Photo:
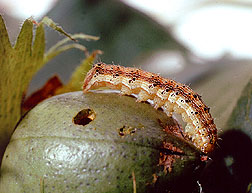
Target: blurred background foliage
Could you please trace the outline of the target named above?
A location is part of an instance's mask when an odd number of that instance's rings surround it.
[[[73,1],[63,0],[53,0],[43,1],[48,3],[47,7],[42,12],[37,11],[39,7],[43,8],[42,4],[29,1],[0,0],[0,10],[4,15],[10,35],[10,40],[14,40],[19,31],[18,27],[24,16],[18,15],[18,10],[26,11],[26,15],[40,13],[40,15],[35,15],[35,19],[41,18],[43,15],[47,15],[64,27],[67,32],[74,33],[82,32],[91,35],[100,36],[100,41],[84,43],[90,51],[97,49],[103,50],[104,54],[100,56],[100,61],[128,66],[135,66],[150,71],[159,73],[163,76],[188,84],[201,95],[207,105],[211,106],[211,112],[219,129],[220,142],[212,161],[206,169],[199,182],[203,184],[203,192],[251,192],[251,188],[252,174],[251,142],[252,136],[251,131],[252,119],[250,115],[245,125],[235,120],[242,111],[241,101],[232,114],[232,112],[237,103],[239,97],[245,97],[244,101],[251,101],[251,94],[243,94],[251,88],[251,81],[244,90],[252,75],[252,35],[252,28],[249,22],[252,18],[252,1],[246,0],[234,1],[230,0],[214,1],[203,0],[199,1],[172,0],[167,2],[157,0],[153,3],[152,1],[110,0],[77,0]],[[46,65],[34,78],[30,87],[29,94],[40,87],[55,73],[59,74],[63,82],[67,82],[72,72],[83,58],[84,53],[74,50],[57,57]],[[47,30],[47,46],[50,47],[59,40],[60,36],[51,30]],[[252,112],[251,105],[245,106]],[[28,6],[35,3],[34,7]]]

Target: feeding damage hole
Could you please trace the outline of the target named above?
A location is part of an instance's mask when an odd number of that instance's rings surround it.
[[[137,129],[134,127],[124,125],[124,126],[118,129],[118,134],[122,137],[124,137],[126,135],[133,135],[136,131]]]
[[[88,124],[95,119],[96,115],[94,111],[91,109],[84,109],[80,111],[79,111],[75,117],[73,117],[73,123],[79,125],[83,125],[83,126]]]

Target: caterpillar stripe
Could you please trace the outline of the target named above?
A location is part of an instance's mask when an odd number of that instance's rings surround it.
[[[97,63],[88,73],[84,81],[83,88],[84,93],[88,92],[88,90],[103,87],[120,90],[122,94],[130,95],[131,94],[138,94],[137,102],[145,101],[149,99],[153,101],[155,109],[161,107],[168,116],[171,116],[173,112],[181,114],[183,120],[186,124],[184,133],[194,145],[204,153],[208,153],[212,151],[216,142],[217,136],[217,131],[216,126],[207,106],[203,102],[200,95],[193,91],[190,87],[170,79],[163,78],[156,74],[144,71],[136,68],[124,67],[116,65],[109,65],[102,63]]]

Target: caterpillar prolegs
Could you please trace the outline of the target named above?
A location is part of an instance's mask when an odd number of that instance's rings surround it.
[[[102,63],[96,63],[88,73],[84,81],[83,89],[84,93],[91,89],[102,87],[107,87],[114,89],[121,90],[121,94],[137,94],[138,96],[137,102],[145,101],[149,99],[153,101],[155,109],[161,107],[168,116],[171,116],[172,112],[181,114],[182,118],[186,123],[185,130],[184,132],[194,145],[203,152],[207,153],[212,151],[216,142],[217,136],[217,131],[216,126],[207,106],[203,102],[200,95],[193,91],[190,87],[172,80],[160,77],[159,75],[141,70],[136,68],[126,67],[115,65],[109,65]]]

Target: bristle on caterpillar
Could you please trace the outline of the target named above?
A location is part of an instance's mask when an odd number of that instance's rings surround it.
[[[186,124],[184,133],[198,149],[205,153],[208,153],[212,151],[216,142],[217,136],[217,130],[212,117],[207,106],[203,102],[200,96],[189,87],[185,85],[169,79],[163,78],[156,74],[144,71],[136,68],[124,67],[116,65],[109,65],[102,63],[97,63],[88,73],[84,81],[83,90],[84,93],[92,89],[103,87],[120,90],[122,94],[130,95],[131,94],[138,94],[137,102],[145,101],[149,99],[153,100],[155,109],[161,107],[168,116],[173,112],[181,114],[182,118],[187,124]]]

